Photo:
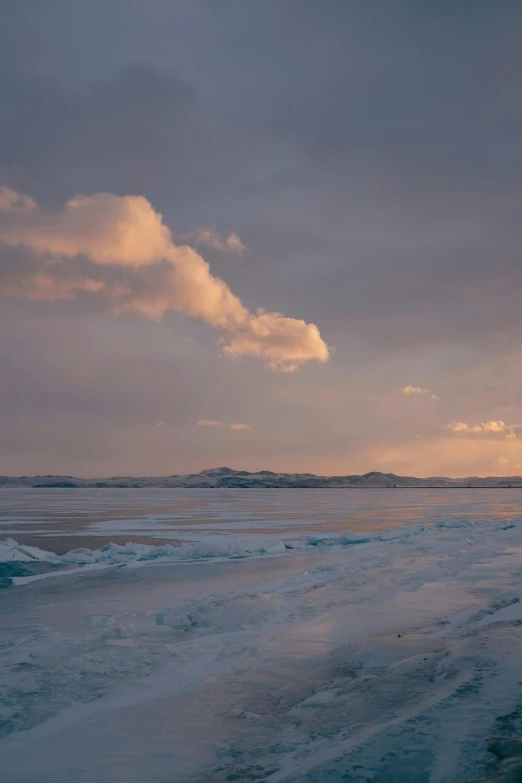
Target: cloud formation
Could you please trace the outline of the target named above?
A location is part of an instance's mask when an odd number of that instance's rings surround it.
[[[40,254],[50,254],[68,258],[84,255],[96,263],[127,266],[136,268],[156,263],[172,255],[174,249],[168,228],[163,224],[161,216],[143,196],[119,196],[107,193],[99,193],[92,196],[76,196],[68,201],[60,213],[43,213],[35,206],[28,215],[25,209],[22,215],[12,216],[13,209],[7,209],[13,219],[1,222],[0,231],[0,241],[7,246],[25,246]]]
[[[402,388],[402,392],[407,396],[414,395],[419,395],[429,393],[430,390],[425,388],[408,385],[408,386]]]
[[[186,239],[198,245],[204,245],[218,252],[225,253],[230,253],[236,255],[241,255],[248,249],[236,232],[231,232],[227,237],[223,237],[214,227],[203,227],[184,237]]]
[[[7,278],[2,283],[0,279],[0,297],[23,299],[30,301],[70,300],[76,298],[80,292],[93,293],[99,293],[104,291],[108,288],[103,281],[90,278],[73,275],[66,278],[55,277],[45,272],[39,272],[12,279]]]
[[[521,425],[509,425],[501,420],[492,420],[474,425],[469,425],[463,422],[450,423],[446,428],[455,433],[466,434],[476,434],[498,436],[503,436],[508,439],[512,439],[516,438],[516,429]]]
[[[439,399],[437,394],[433,393],[430,389],[421,387],[417,387],[409,385],[402,388],[401,390],[404,395],[409,396],[416,395],[414,396],[429,395],[431,399]]]
[[[251,430],[251,425],[240,423],[235,423],[230,425],[231,430],[241,431]]]
[[[224,332],[224,352],[231,357],[252,356],[261,358],[273,369],[292,371],[310,360],[326,362],[330,352],[315,324],[260,309],[251,314],[223,280],[212,275],[209,265],[190,245],[175,245],[162,217],[144,197],[101,193],[90,196],[77,196],[68,201],[60,213],[41,212],[33,200],[6,188],[0,192],[0,243],[10,247],[24,246],[42,258],[42,268],[34,273],[0,282],[0,294],[27,299],[72,299],[81,291],[105,294],[115,311],[133,310],[149,317],[159,318],[172,308],[203,320],[209,325]],[[91,263],[90,276],[83,278],[71,274],[66,265],[48,263],[52,257],[62,259],[88,258]],[[232,235],[232,245],[238,246],[239,237]],[[104,274],[103,266],[112,269],[113,275]]]
[[[0,212],[28,212],[37,208],[36,202],[28,196],[21,194],[8,187],[0,187]]]

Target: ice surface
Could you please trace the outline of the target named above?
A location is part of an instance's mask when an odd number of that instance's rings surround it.
[[[116,565],[160,561],[164,563],[219,558],[241,558],[266,554],[276,554],[284,552],[292,546],[281,541],[262,542],[258,540],[253,542],[251,538],[247,541],[243,538],[231,539],[205,540],[192,544],[177,546],[168,544],[158,546],[129,542],[125,545],[110,543],[96,550],[85,548],[73,549],[61,555],[34,547],[25,546],[12,539],[0,540],[0,563],[28,562],[44,562],[56,565],[72,565],[81,566],[97,564]]]
[[[519,779],[522,773],[522,585],[522,523],[517,512],[504,517],[498,494],[488,519],[456,504],[428,521],[420,514],[385,529],[343,529],[302,530],[214,535],[196,528],[181,546],[130,544],[75,550],[59,555],[5,540],[0,549],[2,564],[48,564],[54,568],[46,578],[15,577],[16,585],[2,591],[0,602],[0,764],[2,783],[62,783],[82,780],[99,783],[217,783],[223,781],[390,783],[462,783],[466,781]]]
[[[56,565],[71,565],[78,566],[97,565],[116,566],[155,562],[159,564],[216,559],[245,558],[281,554],[308,546],[319,547],[339,547],[384,542],[400,541],[419,535],[436,534],[438,530],[469,528],[473,526],[472,520],[443,520],[432,525],[413,525],[388,531],[362,534],[356,532],[330,533],[295,535],[284,542],[278,538],[258,535],[225,535],[191,532],[191,537],[200,537],[199,541],[179,545],[147,545],[130,541],[123,545],[110,543],[98,549],[81,548],[73,549],[61,555],[31,546],[25,546],[10,538],[0,542],[0,562],[44,562]],[[22,583],[21,577],[16,583]]]

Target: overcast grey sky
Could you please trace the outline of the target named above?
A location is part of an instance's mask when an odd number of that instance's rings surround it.
[[[379,470],[418,475],[522,474],[522,314],[520,302],[522,283],[522,3],[514,1],[309,0],[0,0],[0,324],[0,472],[10,474],[173,474],[226,464],[236,468],[345,473]]]

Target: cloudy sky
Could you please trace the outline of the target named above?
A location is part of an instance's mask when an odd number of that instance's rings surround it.
[[[344,474],[378,470],[417,475],[522,475],[522,141],[522,4],[516,0],[426,3],[415,0],[174,0],[1,0],[0,31],[0,474],[62,473],[89,476],[120,474],[174,474],[216,466]]]

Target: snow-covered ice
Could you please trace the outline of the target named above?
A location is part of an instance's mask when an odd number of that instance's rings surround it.
[[[204,530],[177,511],[185,532],[171,544],[104,544],[92,549],[84,547],[59,555],[42,548],[16,543],[16,536],[5,536],[0,547],[0,563],[47,564],[46,573],[13,577],[14,584],[0,592],[0,767],[5,783],[61,783],[67,781],[154,783],[241,781],[347,781],[351,783],[459,783],[463,781],[522,780],[522,492],[512,491],[411,491],[390,502],[389,493],[358,495],[356,500],[330,489],[319,501],[314,490],[297,491],[291,504],[286,490],[266,498],[273,511],[232,518],[242,529],[211,532],[212,515],[207,515]],[[109,527],[122,518],[115,508],[91,524]],[[159,524],[154,513],[142,514],[141,532]],[[4,530],[17,525],[12,494]],[[236,510],[255,502],[238,490]],[[234,511],[233,490],[222,502]],[[227,513],[218,516],[220,525],[227,523]],[[80,502],[64,492],[65,502]],[[139,514],[131,519],[139,530]]]

